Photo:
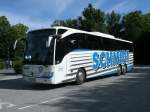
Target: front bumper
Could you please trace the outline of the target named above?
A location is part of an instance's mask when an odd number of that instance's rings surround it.
[[[44,77],[40,78],[42,77],[37,77],[27,76],[23,76],[23,80],[34,83],[38,83],[47,84],[52,84],[52,79],[50,78],[42,78]]]

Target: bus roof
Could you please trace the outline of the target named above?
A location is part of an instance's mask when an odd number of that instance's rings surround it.
[[[126,42],[130,43],[134,43],[131,41],[126,40],[118,38],[117,38],[112,35],[99,32],[89,32],[81,30],[71,28],[67,27],[60,26],[56,26],[51,28],[62,29],[66,29],[67,30],[64,34],[63,33],[61,38],[64,38],[69,35],[75,33],[84,33],[97,36],[108,38],[112,39]]]
[[[54,29],[58,30],[59,29],[63,29],[68,30],[64,33],[63,33],[61,38],[65,38],[65,37],[74,33],[81,33],[88,34],[96,36],[105,37],[103,38],[108,38],[112,39],[126,42],[130,43],[134,43],[131,41],[126,40],[118,38],[117,38],[112,35],[99,32],[91,32],[80,30],[67,27],[61,26],[56,26],[49,28],[44,28],[47,29]],[[43,29],[39,29],[37,30],[41,30]],[[34,29],[33,31],[35,31]]]

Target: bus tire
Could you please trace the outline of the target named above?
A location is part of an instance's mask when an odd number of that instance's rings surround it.
[[[128,68],[126,63],[125,65],[125,70],[126,74],[128,72]]]
[[[117,76],[121,75],[122,70],[122,66],[121,68],[120,64],[117,70]]]
[[[125,75],[127,71],[127,69],[126,65],[122,65],[122,75]]]
[[[80,68],[79,70],[78,68],[78,71],[76,75],[76,84],[79,85],[85,82],[86,76],[86,74],[84,70]]]

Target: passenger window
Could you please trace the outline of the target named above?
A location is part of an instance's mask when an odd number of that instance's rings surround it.
[[[66,32],[68,30],[64,29],[58,29],[58,30],[57,34],[61,34],[60,35]]]

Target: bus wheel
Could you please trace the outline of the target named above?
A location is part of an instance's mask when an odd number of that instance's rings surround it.
[[[125,70],[126,74],[128,72],[128,68],[126,63],[125,65]]]
[[[122,75],[125,75],[127,71],[127,69],[126,65],[123,65],[122,68]]]
[[[122,66],[121,68],[120,64],[117,70],[117,76],[121,75],[122,70]]]
[[[82,69],[78,69],[78,71],[76,75],[76,84],[80,85],[80,84],[84,83],[86,78],[86,74],[84,70]]]

